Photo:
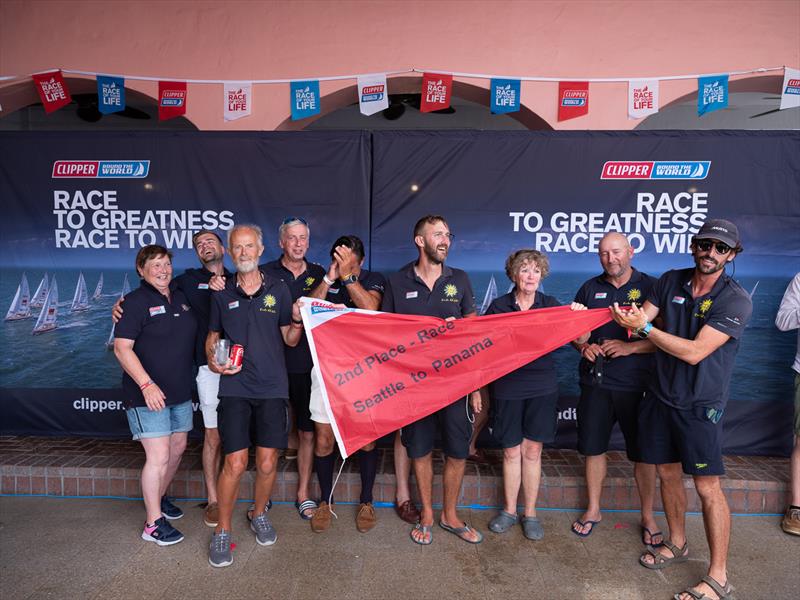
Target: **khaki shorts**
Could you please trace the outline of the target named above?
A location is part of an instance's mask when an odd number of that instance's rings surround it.
[[[326,409],[321,388],[321,378],[318,367],[316,365],[312,368],[311,375],[311,393],[310,397],[309,408],[311,415],[311,420],[315,422],[329,424],[331,421]]]

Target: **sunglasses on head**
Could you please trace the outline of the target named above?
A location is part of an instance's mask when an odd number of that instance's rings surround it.
[[[285,218],[282,223],[283,226],[292,222],[298,221],[304,225],[308,226],[308,224],[306,220],[300,217],[292,216]]]
[[[722,242],[714,242],[710,240],[699,240],[695,242],[698,249],[704,252],[710,251],[713,246],[719,255],[724,255],[730,252],[732,249],[730,246]]]

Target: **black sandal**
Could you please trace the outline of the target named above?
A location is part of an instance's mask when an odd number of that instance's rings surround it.
[[[702,582],[707,584],[717,595],[719,600],[734,600],[732,593],[734,589],[728,581],[723,587],[717,580],[707,575],[701,578]],[[705,594],[697,591],[695,587],[685,589],[685,590],[673,596],[673,600],[680,600],[681,594],[689,594],[694,600],[711,600],[711,598]]]

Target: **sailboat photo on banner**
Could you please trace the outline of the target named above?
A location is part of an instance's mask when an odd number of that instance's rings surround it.
[[[498,290],[497,286],[496,281],[493,275],[492,275],[485,295],[482,303],[480,308],[479,315],[484,315],[488,309],[493,300],[497,298],[498,294]]]
[[[56,280],[54,275],[51,281],[44,304],[38,318],[32,333],[35,335],[51,331],[57,328],[58,298],[58,292]]]
[[[72,312],[84,311],[89,309],[89,303],[88,294],[84,277],[82,272],[80,272],[70,310]]]
[[[104,280],[103,273],[101,273],[97,284],[94,292],[92,296],[92,300],[97,300],[101,297],[102,293],[103,286]]]
[[[30,307],[37,308],[43,306],[48,292],[49,286],[48,281],[48,277],[47,273],[45,273],[36,290],[31,300]]]
[[[123,285],[120,294],[120,299],[130,293],[130,289],[127,272],[124,277]],[[112,321],[112,326],[109,337],[106,344],[107,349],[111,350],[113,349],[114,341],[115,326]]]
[[[31,317],[30,291],[26,275],[23,273],[21,280],[11,305],[5,317],[6,321],[26,319]]]

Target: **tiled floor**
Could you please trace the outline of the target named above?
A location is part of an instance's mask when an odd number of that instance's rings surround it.
[[[126,440],[112,440],[8,436],[0,438],[0,494],[44,494],[58,496],[140,496],[139,473],[144,461],[144,453],[138,443]],[[788,487],[789,462],[787,458],[728,456],[725,460],[727,472],[723,485],[734,513],[778,513],[783,511]],[[586,501],[582,458],[574,450],[546,449],[543,455],[543,474],[538,504],[542,508],[582,508]],[[488,450],[488,454],[498,462],[493,465],[478,465],[468,462],[460,505],[496,506],[502,503],[500,451]],[[610,452],[602,503],[605,509],[636,509],[638,502],[631,466],[622,452]],[[205,494],[201,466],[201,442],[191,440],[169,493],[179,498],[203,498]],[[394,467],[391,449],[382,449],[374,494],[376,502],[392,502],[394,498]],[[295,499],[297,476],[296,461],[281,460],[273,500],[290,502]],[[346,462],[335,493],[340,502],[358,500],[360,481],[356,455]],[[253,465],[242,481],[239,497],[252,498]],[[690,478],[686,478],[690,510],[698,510],[700,505]],[[434,487],[434,502],[441,502],[441,486],[438,477]],[[435,455],[435,471],[441,472],[442,458],[438,451]]]

